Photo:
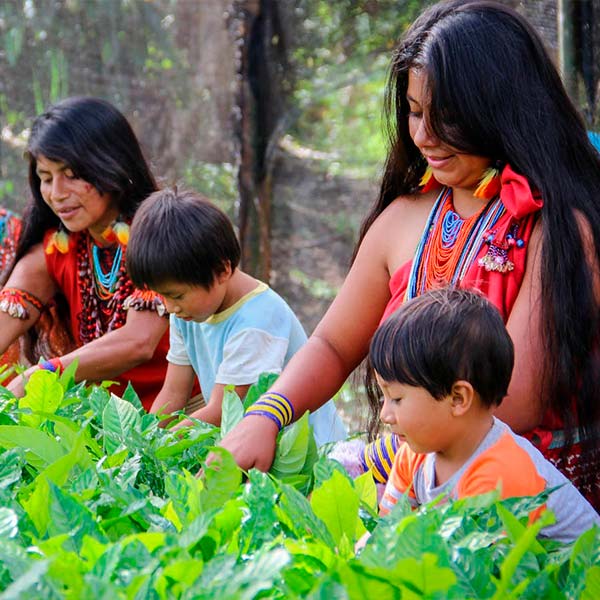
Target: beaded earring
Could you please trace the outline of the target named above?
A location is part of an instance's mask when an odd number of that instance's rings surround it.
[[[123,221],[119,217],[102,232],[102,236],[107,242],[112,243],[117,242],[123,246],[127,246],[129,238],[129,225]]]
[[[62,254],[68,253],[70,248],[70,238],[68,234],[61,223],[58,228],[50,237],[45,249],[46,254],[52,254],[56,251]]]
[[[474,193],[475,197],[485,200],[489,200],[495,197],[500,192],[501,186],[501,164],[497,162],[485,170]]]

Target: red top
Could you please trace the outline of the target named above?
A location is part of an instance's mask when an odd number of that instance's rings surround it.
[[[500,197],[506,210],[498,220],[492,231],[494,243],[505,244],[507,234],[517,231],[515,237],[523,242],[509,247],[508,257],[514,266],[513,270],[506,272],[489,270],[479,262],[489,251],[488,244],[482,243],[476,258],[468,268],[464,277],[459,283],[459,287],[479,290],[497,307],[506,323],[521,287],[525,270],[528,244],[539,212],[543,205],[543,201],[537,191],[532,191],[526,179],[507,166],[502,171]],[[389,283],[391,298],[383,314],[382,322],[403,303],[413,262],[409,261],[399,267],[392,276]],[[552,440],[552,430],[561,429],[561,422],[554,414],[547,412],[540,427],[523,435],[534,440],[542,452],[546,452]]]
[[[80,334],[80,318],[82,311],[82,301],[81,290],[85,288],[77,269],[77,262],[76,239],[83,233],[70,233],[70,250],[64,254],[56,250],[50,254],[45,253],[47,268],[50,275],[64,295],[69,305],[72,335],[79,348],[83,345]],[[109,390],[117,395],[123,394],[129,381],[140,398],[145,409],[148,410],[162,386],[165,378],[167,366],[166,356],[169,346],[169,333],[167,329],[157,346],[151,360],[135,367],[123,373],[114,379],[120,383]],[[49,238],[56,231],[51,229],[44,237],[44,248],[46,248]]]

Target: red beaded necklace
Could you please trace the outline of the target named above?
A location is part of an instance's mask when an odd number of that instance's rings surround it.
[[[133,284],[127,276],[125,262],[125,247],[122,247],[122,252],[116,285],[113,291],[106,291],[97,280],[92,265],[91,250],[93,242],[87,232],[78,237],[77,246],[77,267],[79,278],[82,309],[80,319],[79,335],[81,343],[85,344],[102,336],[107,332],[122,327],[126,319],[126,312],[122,305],[127,297],[133,293]],[[115,257],[115,248],[108,251],[101,251],[101,260],[109,269]],[[102,289],[102,295],[98,296],[97,289]]]

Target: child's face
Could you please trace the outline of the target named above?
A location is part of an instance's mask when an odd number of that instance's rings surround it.
[[[452,426],[451,397],[449,396],[441,400],[437,400],[425,389],[395,382],[386,382],[376,373],[377,382],[383,393],[384,398],[381,410],[380,417],[383,422],[390,425],[393,432],[399,436],[402,441],[406,441],[413,451],[419,453],[444,452],[449,442],[450,427]]]
[[[167,311],[186,321],[203,322],[215,313],[219,312],[224,302],[226,287],[222,281],[217,277],[209,289],[196,285],[191,285],[174,281],[164,283],[160,287],[153,290],[160,294],[164,299]]]

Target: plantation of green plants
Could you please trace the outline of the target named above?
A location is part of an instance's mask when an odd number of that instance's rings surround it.
[[[0,387],[0,599],[193,599],[309,598],[313,599],[520,598],[600,598],[600,531],[597,527],[582,535],[572,547],[535,537],[550,515],[528,527],[527,513],[545,500],[541,497],[498,502],[494,494],[411,511],[406,501],[381,521],[376,517],[376,489],[368,474],[352,481],[338,464],[317,452],[305,417],[282,433],[272,473],[240,472],[228,453],[215,447],[223,434],[242,418],[243,405],[232,391],[226,395],[221,429],[203,423],[176,433],[158,427],[158,417],[144,413],[132,388],[122,399],[110,394],[104,386],[74,385],[71,368],[60,376],[44,370],[34,373],[21,400]],[[356,556],[353,543],[368,529],[374,532],[366,547]],[[265,376],[250,393],[250,402],[273,378]],[[208,465],[203,461],[211,450],[217,458]]]

